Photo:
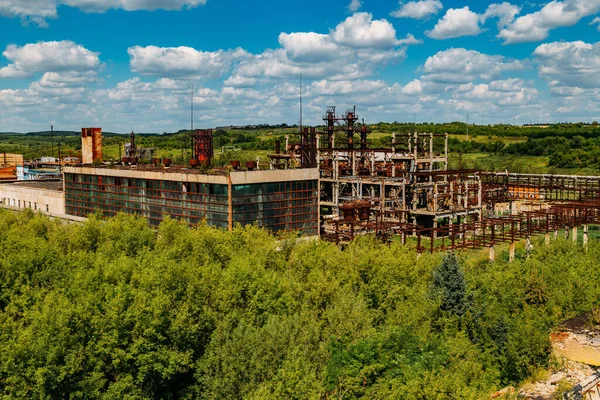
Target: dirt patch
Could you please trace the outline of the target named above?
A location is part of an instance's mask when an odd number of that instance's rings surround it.
[[[567,359],[573,361],[597,367],[600,367],[600,335],[595,332],[584,332],[581,333],[569,332],[565,332],[555,340],[552,341],[553,350],[556,355]]]
[[[566,321],[561,325],[559,329],[550,335],[553,351],[556,358],[563,361],[562,367],[554,371],[550,371],[546,379],[524,385],[518,390],[519,397],[527,399],[536,399],[540,400],[551,399],[555,392],[565,390],[565,385],[573,387],[582,382],[595,373],[596,368],[600,367],[600,326],[593,326],[593,322],[588,313]]]
[[[568,382],[571,387],[584,380],[589,376],[594,373],[594,369],[587,365],[566,360],[561,369],[553,372],[546,379],[525,385],[521,387],[518,393],[520,398],[532,400],[550,400],[556,391],[560,389],[561,383]]]
[[[560,332],[555,332],[551,333],[550,338],[551,342],[554,343],[561,343],[568,339],[569,338],[569,334],[568,332],[558,331]]]

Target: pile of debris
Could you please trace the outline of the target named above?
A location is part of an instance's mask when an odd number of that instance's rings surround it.
[[[546,399],[553,399],[553,395],[559,390],[564,390],[563,384],[568,383],[571,388],[585,380],[589,376],[594,374],[594,369],[588,365],[572,361],[566,360],[561,369],[553,372],[547,379],[533,383],[524,385],[519,391],[519,398],[528,399],[535,399],[539,400]]]
[[[550,337],[554,354],[557,359],[565,361],[559,370],[553,371],[547,379],[523,386],[518,392],[520,398],[531,399],[552,399],[557,393],[565,390],[564,384],[571,388],[564,395],[565,399],[600,399],[600,374],[597,370],[600,365],[600,327],[594,324],[590,316],[586,314],[567,321],[555,332]]]

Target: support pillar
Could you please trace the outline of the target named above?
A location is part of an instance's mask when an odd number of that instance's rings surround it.
[[[493,244],[492,244],[489,249],[489,260],[490,262],[494,262],[495,260],[495,248]]]
[[[589,237],[588,236],[588,226],[589,225],[585,224],[583,226],[583,243],[584,251],[586,251],[587,253]]]
[[[415,228],[414,227],[413,233],[413,237],[417,237],[417,223],[416,216],[413,216],[412,218],[412,222]]]
[[[515,247],[516,243],[515,242],[511,242],[509,246],[509,262],[513,262],[515,257]]]
[[[545,242],[546,246],[549,246],[550,244],[550,234],[547,232],[545,235]]]
[[[577,241],[577,235],[578,233],[577,228],[578,230],[577,225],[574,225],[572,229],[572,240],[575,244]]]

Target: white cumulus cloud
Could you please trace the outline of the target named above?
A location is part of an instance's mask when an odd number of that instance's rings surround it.
[[[540,41],[548,37],[551,30],[561,27],[566,27],[575,25],[583,18],[600,12],[600,1],[596,0],[567,0],[563,1],[552,1],[546,4],[538,11],[520,17],[499,32],[498,37],[504,40],[504,44],[509,44]]]
[[[386,20],[374,20],[370,13],[356,13],[345,20],[327,34],[311,32],[280,33],[279,38],[280,48],[270,49],[240,62],[234,70],[232,83],[245,82],[268,79],[277,79],[297,77],[301,74],[308,79],[326,79],[336,81],[344,81],[361,79],[374,73],[377,69],[389,63],[405,60],[407,46],[420,44],[423,42],[409,33],[402,39],[397,38],[395,28]]]
[[[329,35],[310,32],[299,32],[297,33],[281,33],[279,37],[279,42],[285,50],[288,56],[291,60],[315,62],[332,60],[333,58],[337,57],[336,52],[340,50],[338,45],[333,43]]]
[[[423,19],[431,15],[437,14],[441,10],[443,9],[443,5],[440,0],[420,0],[418,1],[400,2],[400,8],[396,11],[392,12],[390,15],[397,18],[411,18],[419,20]]]
[[[110,9],[122,9],[128,11],[165,9],[163,10],[180,10],[184,8],[191,8],[200,6],[206,4],[206,0],[57,0],[58,4],[75,7],[85,12],[104,12]]]
[[[367,94],[379,91],[387,87],[386,83],[380,80],[376,81],[368,80],[346,81],[333,81],[322,80],[313,82],[309,88],[308,95],[348,95],[356,93]]]
[[[141,74],[166,77],[204,78],[213,79],[222,75],[231,68],[232,63],[250,57],[249,53],[242,49],[224,51],[206,52],[187,47],[163,47],[149,46],[145,47],[135,46],[128,49],[128,53],[130,57],[130,63],[132,70]]]
[[[21,18],[25,23],[32,22],[36,23],[41,26],[47,26],[47,19],[58,17],[57,6],[67,6],[79,9],[84,12],[90,12],[101,13],[111,9],[120,9],[128,11],[165,9],[163,10],[180,10],[186,8],[191,8],[200,6],[205,4],[207,0],[0,0],[0,15],[12,18]]]
[[[453,48],[439,52],[427,59],[422,69],[425,74],[423,79],[435,82],[446,83],[467,83],[477,79],[488,80],[494,79],[498,76],[507,71],[520,70],[524,68],[523,62],[516,60],[510,60],[500,55],[488,55],[473,50],[469,50],[462,48]]]
[[[0,68],[0,78],[22,78],[31,76],[35,73],[40,72],[56,72],[77,71],[81,72],[86,71],[95,70],[100,67],[101,63],[98,57],[99,53],[93,52],[71,41],[52,41],[48,42],[41,42],[20,46],[12,44],[1,54],[11,62],[7,67]]]
[[[360,0],[352,0],[348,7],[347,7],[349,11],[354,13],[355,12],[359,10],[362,6],[362,1]]]
[[[423,40],[419,39],[416,39],[413,35],[409,33],[405,38],[399,40],[398,43],[400,45],[416,45],[423,44]]]
[[[515,17],[521,12],[521,7],[513,5],[507,2],[502,2],[504,3],[490,4],[481,18],[483,23],[490,18],[499,18],[497,23],[498,29],[501,29],[512,23],[515,19]]]
[[[358,48],[390,48],[396,46],[398,42],[395,28],[386,19],[378,20],[373,20],[372,14],[368,13],[357,13],[348,18],[337,26],[335,30],[330,34],[333,41],[338,44]]]
[[[402,88],[402,93],[406,94],[411,95],[419,94],[423,92],[423,87],[422,83],[419,79],[415,79]]]
[[[449,9],[441,20],[440,19],[431,31],[427,31],[426,35],[435,39],[441,40],[466,36],[476,36],[481,33],[480,24],[480,16],[476,13],[472,12],[468,6],[466,6],[460,9]]]
[[[543,78],[552,83],[553,86],[565,86],[587,88],[600,88],[600,42],[592,44],[581,41],[573,42],[556,42],[543,44],[537,47],[534,54],[539,63],[539,75]]]
[[[515,78],[511,78],[504,80],[497,80],[490,82],[489,87],[492,90],[500,92],[513,92],[518,91],[525,86],[526,83],[521,79]]]

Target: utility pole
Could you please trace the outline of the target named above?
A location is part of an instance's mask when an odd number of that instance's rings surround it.
[[[53,125],[51,125],[51,157],[54,157],[53,148]]]
[[[59,172],[62,172],[61,151],[61,144],[59,141],[57,144],[58,150],[59,168]]]
[[[466,132],[467,142],[469,139],[469,114],[467,111],[467,117]]]
[[[191,83],[191,106],[190,104],[191,112],[191,128],[190,135],[191,141],[192,157],[190,158],[195,158],[194,134],[194,89],[193,80]],[[185,165],[185,158],[183,161]]]

